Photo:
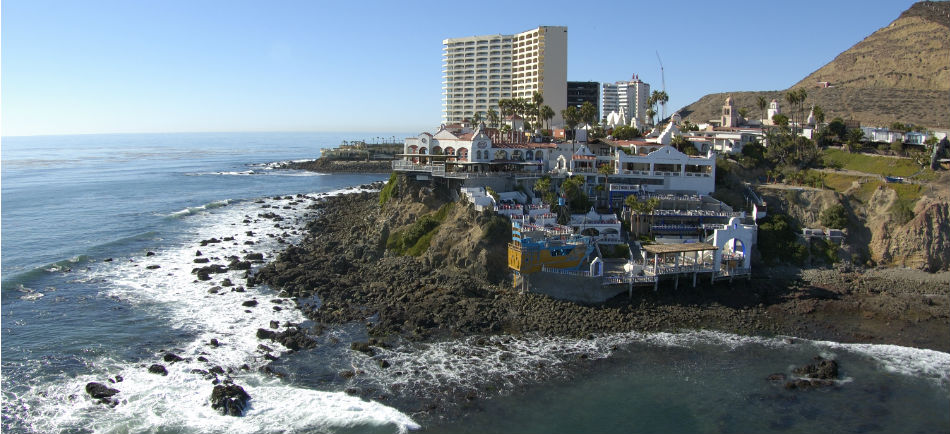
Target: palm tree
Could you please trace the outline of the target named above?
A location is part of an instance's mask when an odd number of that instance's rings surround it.
[[[491,128],[497,128],[498,126],[499,120],[499,116],[498,112],[493,109],[495,108],[490,108],[487,112],[487,117]]]
[[[646,110],[646,114],[649,119],[650,119],[651,123],[655,125],[654,118],[655,113],[656,115],[656,111],[652,108],[650,108]]]
[[[556,115],[554,111],[549,105],[544,105],[540,111],[540,117],[546,121],[547,121],[547,129],[550,129],[550,125],[549,123],[552,118]]]
[[[630,211],[630,231],[635,233],[636,237],[639,238],[639,217],[644,207],[645,203],[641,202],[636,195],[631,195],[626,197],[624,202]],[[637,224],[634,226],[635,218]]]
[[[764,120],[767,116],[767,114],[766,110],[769,104],[768,100],[763,96],[761,95],[757,97],[757,104],[758,108],[762,111]]]
[[[665,90],[659,92],[657,102],[658,104],[662,105],[663,110],[662,111],[663,116],[665,116],[665,106],[668,101],[669,101],[669,97]]]
[[[482,120],[480,112],[475,112],[472,117],[472,120],[473,128],[477,128],[481,120]]]
[[[597,124],[597,109],[588,101],[584,102],[580,109],[581,120],[587,124],[592,126]]]
[[[786,92],[785,96],[785,100],[789,103],[789,105],[793,107],[797,105],[799,96],[797,91],[792,91]],[[792,112],[793,116],[792,123],[795,123],[794,111]],[[794,134],[794,125],[792,131]]]
[[[541,111],[544,101],[543,95],[540,91],[535,91],[532,96],[531,102],[532,104],[531,110],[531,114],[534,116],[537,123],[540,127],[542,118]]]
[[[562,118],[563,118],[567,127],[572,130],[572,153],[573,151],[573,145],[575,142],[576,136],[576,132],[575,130],[577,125],[580,121],[581,117],[579,112],[575,106],[568,106],[567,108],[561,111]]]

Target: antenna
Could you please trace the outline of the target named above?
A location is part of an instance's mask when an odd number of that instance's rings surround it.
[[[656,56],[657,56],[661,71],[661,76],[663,88],[663,92],[665,93],[666,92],[665,81],[665,74],[663,66],[662,61],[658,52],[657,50],[656,52]],[[662,118],[664,119],[666,118],[665,111],[665,102],[661,102],[662,108]]]

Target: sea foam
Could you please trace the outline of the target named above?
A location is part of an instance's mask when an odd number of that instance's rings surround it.
[[[364,401],[341,392],[328,392],[299,388],[255,370],[268,362],[257,345],[265,343],[276,357],[287,351],[280,343],[256,339],[256,331],[278,321],[282,330],[285,324],[306,321],[290,300],[281,298],[267,287],[246,287],[243,292],[231,291],[244,284],[242,269],[211,275],[211,281],[199,281],[191,269],[211,264],[228,265],[228,256],[257,252],[270,259],[286,244],[302,238],[301,224],[313,199],[361,189],[347,189],[306,197],[266,199],[265,203],[220,201],[187,210],[188,242],[153,251],[153,255],[96,264],[89,279],[105,282],[104,295],[127,302],[135,308],[164,319],[189,338],[168,350],[185,359],[171,364],[161,361],[163,354],[155,354],[153,359],[134,362],[104,358],[91,362],[90,373],[75,378],[40,385],[11,401],[8,408],[38,433],[90,428],[96,432],[244,432],[330,431],[349,428],[387,432],[402,432],[420,427],[410,417],[382,404]],[[219,365],[252,396],[244,418],[220,416],[208,403],[213,385],[204,372]],[[85,383],[98,381],[121,391],[114,396],[120,403],[113,408],[94,402],[84,391]],[[159,362],[167,368],[167,376],[149,373],[146,366]],[[210,263],[194,264],[197,249]],[[284,219],[278,222],[258,214],[275,213]],[[225,241],[200,246],[200,240],[213,238]],[[118,374],[124,380],[114,384],[107,382]],[[255,307],[242,305],[248,300],[257,300]],[[230,279],[234,286],[224,286],[223,279]],[[218,346],[208,345],[212,338],[217,340]]]

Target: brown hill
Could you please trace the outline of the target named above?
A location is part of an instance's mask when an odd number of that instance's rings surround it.
[[[889,125],[895,121],[933,128],[950,128],[950,92],[943,90],[925,90],[882,88],[843,88],[807,89],[806,105],[818,105],[824,110],[827,122],[836,117],[859,120],[863,125]],[[774,91],[748,91],[708,94],[697,101],[682,108],[680,112],[682,117],[694,123],[706,122],[712,119],[719,119],[719,114],[726,98],[732,96],[736,107],[749,109],[748,119],[759,119],[765,116],[757,107],[757,97],[763,95],[768,100],[777,99],[782,105],[783,114],[790,111],[784,100],[785,90]]]
[[[838,56],[832,61],[791,87],[814,87],[820,81],[827,81],[838,87],[861,88],[894,88],[905,89],[950,90],[950,16],[950,2],[920,2],[915,4],[889,25],[878,30]]]
[[[837,117],[858,120],[867,125],[887,125],[895,121],[933,128],[950,128],[950,2],[925,2],[916,3],[888,26],[881,28],[790,88],[804,87],[808,91],[807,105],[819,105],[825,110],[827,120]],[[756,119],[764,116],[757,107],[756,100],[759,95],[784,103],[784,91],[712,93],[683,108],[680,115],[693,122],[703,122],[717,118],[726,96],[733,96],[737,106],[749,108],[751,118]],[[818,81],[829,81],[834,88],[817,88]]]

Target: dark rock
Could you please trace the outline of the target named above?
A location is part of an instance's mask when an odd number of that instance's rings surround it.
[[[779,373],[770,374],[767,378],[768,381],[785,381],[787,377],[785,374]]]
[[[209,345],[213,347],[217,347],[220,345],[218,340],[215,338],[211,338],[209,341]]]
[[[153,364],[148,368],[148,372],[165,376],[168,374],[167,370],[164,365],[158,364]]]
[[[384,359],[381,359],[377,361],[377,365],[381,368],[388,368],[392,365],[388,361]]]
[[[247,261],[263,261],[264,258],[262,253],[248,253],[250,254],[245,255],[244,259]]]
[[[203,362],[208,362],[208,360],[207,358],[203,356],[199,356],[198,358],[197,356],[197,360]]]
[[[278,357],[273,355],[269,353],[264,354],[264,358],[271,361],[275,361],[279,359]]]
[[[146,257],[150,257],[155,255],[155,253],[151,251],[149,251],[146,253]]]
[[[167,353],[163,356],[163,360],[168,363],[173,363],[178,362],[184,360],[183,358],[175,354],[171,353]]]
[[[236,286],[238,287],[234,287],[230,290],[233,292],[236,292],[241,293],[245,292],[245,288],[242,286]]]
[[[233,259],[229,264],[229,268],[235,270],[249,270],[251,267],[251,262],[247,261],[241,261],[237,259]]]
[[[270,326],[272,329],[276,329],[279,328],[279,321],[275,320],[271,320],[270,322]]]
[[[212,408],[217,410],[223,415],[238,416],[242,416],[250,396],[245,392],[243,388],[235,384],[228,384],[226,385],[216,385],[213,390],[210,399]]]
[[[201,246],[206,246],[209,244],[213,244],[222,242],[221,241],[221,240],[214,238],[210,238],[212,239],[202,240],[200,243]]]
[[[265,352],[269,352],[273,351],[272,348],[262,344],[258,344],[258,349]]]
[[[269,330],[261,328],[259,328],[256,334],[257,338],[262,339],[266,339],[273,340],[276,338],[277,334],[276,332]]]
[[[799,368],[796,368],[793,372],[796,374],[805,376],[809,378],[829,380],[836,379],[838,376],[838,365],[836,361],[832,360],[827,360],[820,357],[815,358],[816,364],[809,364]]]
[[[210,262],[210,259],[208,258],[197,258],[192,261],[195,263],[206,263]]]
[[[374,351],[368,342],[353,342],[350,347],[353,350],[372,356],[374,353]]]
[[[257,306],[258,302],[255,300],[249,300],[242,303],[242,306],[248,307],[252,307]]]
[[[209,372],[219,375],[224,375],[225,373],[224,369],[219,365],[217,365],[209,369]]]
[[[199,250],[197,250],[195,254],[195,256],[202,256],[202,252]]]
[[[159,265],[150,265],[145,268],[147,269],[152,270],[154,269],[158,269],[162,267]]]
[[[222,280],[221,285],[223,287],[229,287],[233,286],[233,285],[232,281],[228,278],[226,278]]]
[[[354,371],[350,370],[345,370],[340,372],[339,371],[339,376],[343,378],[348,379],[352,378],[355,374]]]
[[[119,390],[111,388],[100,383],[94,382],[90,382],[85,387],[85,391],[93,398],[99,400],[104,403],[108,403],[110,397],[120,392]]]
[[[113,260],[113,258],[107,258],[102,261],[106,262],[112,262]]]

